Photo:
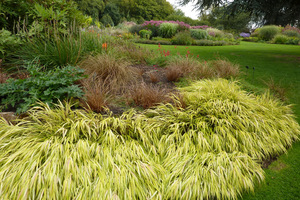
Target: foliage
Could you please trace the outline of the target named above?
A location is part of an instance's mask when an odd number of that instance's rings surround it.
[[[208,21],[210,25],[219,29],[224,30],[228,30],[236,33],[241,32],[249,32],[249,25],[251,18],[247,12],[239,13],[234,16],[230,15],[230,13],[226,12],[226,7],[217,7],[212,9],[212,11],[207,14],[203,13],[200,17],[201,20]]]
[[[1,30],[0,31],[0,58],[4,58],[9,54],[10,54],[15,51],[18,46],[23,43],[22,42],[21,39],[16,36],[17,35],[12,35],[10,31],[3,29]]]
[[[138,77],[138,74],[134,67],[130,67],[130,62],[126,61],[128,60],[123,58],[118,58],[114,55],[109,54],[105,54],[101,55],[101,54],[94,57],[90,56],[85,59],[81,62],[80,62],[79,66],[84,69],[86,74],[95,78],[95,80],[100,80],[105,83],[108,84],[112,82],[116,83],[114,87],[117,91],[124,89],[128,84],[136,81]]]
[[[206,29],[208,33],[211,37],[215,37],[220,38],[224,37],[224,32],[218,29],[214,28],[208,28]]]
[[[116,88],[113,86],[116,86],[116,80],[110,80],[111,77],[106,78],[108,79],[103,80],[96,77],[92,75],[91,75],[87,78],[82,80],[81,82],[83,86],[83,89],[85,94],[83,99],[82,102],[83,107],[84,107],[98,113],[102,112],[111,104],[112,98],[112,94]]]
[[[293,27],[289,25],[287,25],[282,31],[283,34],[288,36],[291,37],[299,37],[300,39],[300,29],[295,27]]]
[[[65,67],[62,69],[57,69],[46,71],[42,71],[41,67],[31,62],[26,68],[29,74],[29,78],[25,79],[10,79],[5,82],[7,83],[0,84],[0,90],[1,104],[6,108],[10,106],[13,108],[16,108],[17,113],[21,113],[27,111],[31,106],[36,105],[36,101],[41,101],[47,103],[55,103],[58,99],[62,100],[66,98],[77,97],[82,97],[83,93],[81,89],[78,85],[74,85],[74,81],[75,82],[81,79],[83,74],[83,70],[70,66]]]
[[[172,38],[176,33],[179,25],[178,24],[170,23],[162,23],[159,27],[159,36],[165,38]]]
[[[294,25],[297,24],[300,18],[300,13],[297,11],[300,10],[300,5],[298,0],[288,0],[290,1],[274,0],[271,1],[267,0],[236,0],[232,1],[214,0],[199,0],[195,2],[195,6],[198,10],[205,10],[214,7],[221,7],[226,6],[225,9],[226,13],[229,13],[233,15],[244,12],[253,14],[251,15],[257,18],[261,18],[262,24],[273,24],[285,26],[286,24],[290,24]],[[181,5],[185,5],[190,2],[194,2],[193,0],[180,0]]]
[[[191,36],[192,38],[200,40],[201,39],[208,39],[209,37],[209,35],[207,31],[202,29],[191,29],[190,32],[191,32]]]
[[[190,25],[183,22],[175,21],[156,21],[153,20],[149,21],[145,21],[142,25],[143,28],[151,30],[152,32],[153,37],[155,37],[159,36],[159,27],[162,25],[160,24],[167,23],[178,24],[177,30],[180,31],[189,30],[190,26]]]
[[[281,33],[289,37],[296,37],[300,38],[300,33],[298,31],[292,30],[286,30]]]
[[[64,34],[67,34],[70,27],[78,29],[78,26],[88,25],[88,19],[79,11],[78,11],[76,6],[73,1],[68,1],[64,0],[64,1],[58,1],[51,5],[45,4],[47,5],[42,5],[37,3],[34,5],[34,9],[29,13],[34,16],[33,19],[39,24],[43,27],[42,32],[46,34],[52,34],[56,32]]]
[[[107,14],[111,17],[112,20],[114,25],[115,25],[119,24],[122,16],[120,12],[120,8],[118,7],[116,3],[112,2],[108,2],[105,7],[104,11],[104,15]]]
[[[141,29],[142,31],[143,27],[140,25],[132,25],[134,26],[130,27],[129,31],[133,34],[138,34]]]
[[[231,63],[230,61],[223,59],[219,59],[217,60],[211,61],[209,64],[212,68],[215,73],[214,76],[218,77],[219,78],[227,78],[236,77],[240,74],[239,65]]]
[[[147,84],[143,82],[132,86],[126,97],[127,99],[128,104],[134,103],[134,105],[143,107],[145,109],[152,107],[161,103],[164,103],[170,101],[170,98],[168,98],[168,92],[167,90],[156,85],[151,84]]]
[[[150,39],[151,35],[152,35],[152,31],[151,30],[147,30],[143,29],[144,30],[140,30],[139,33],[139,34],[141,38]]]
[[[190,32],[188,31],[184,31],[186,32],[180,32],[175,35],[172,39],[171,42],[172,40],[172,44],[181,45],[189,45],[193,44],[193,40],[191,36],[190,37]]]
[[[263,170],[257,161],[286,151],[292,141],[298,139],[300,132],[299,126],[294,119],[289,106],[284,106],[267,95],[257,97],[244,92],[234,83],[222,79],[218,80],[197,82],[184,90],[185,108],[181,107],[179,102],[175,105],[168,104],[159,106],[140,114],[130,111],[118,117],[110,115],[102,115],[71,108],[71,104],[59,105],[52,110],[46,105],[36,107],[29,112],[29,117],[23,119],[16,125],[11,125],[1,119],[0,142],[0,178],[1,182],[0,197],[7,197],[13,200],[19,196],[38,197],[50,197],[62,199],[92,199],[102,197],[110,199],[114,198],[159,199],[207,199],[220,198],[236,199],[244,192],[253,190],[254,186],[264,178]],[[57,186],[57,180],[61,181],[61,186]],[[44,184],[40,184],[40,180],[44,180]],[[132,185],[129,189],[126,185]],[[52,187],[51,193],[48,187]]]
[[[271,25],[269,26],[265,26],[260,28],[259,33],[259,38],[264,39],[262,40],[268,41],[272,40],[275,36],[276,35],[279,33],[280,33],[280,28],[277,26]]]
[[[82,11],[85,15],[91,16],[94,20],[95,21],[100,21],[101,17],[101,13],[103,13],[105,8],[105,2],[102,0],[72,0],[78,5],[78,9]]]
[[[128,21],[129,20],[134,18],[140,21],[139,19],[149,20],[156,19],[164,19],[169,15],[174,12],[174,8],[172,6],[168,1],[164,0],[150,0],[146,1],[136,0],[119,0],[121,1],[116,1],[116,2],[120,9],[121,15],[125,16],[126,17]]]
[[[288,39],[289,38],[285,35],[281,34],[277,34],[273,39],[272,42],[276,44],[283,44],[287,43]]]
[[[101,22],[105,27],[109,27],[114,26],[114,23],[110,15],[108,14],[106,14],[101,18],[100,22],[101,20]]]
[[[83,32],[78,36],[74,35],[58,36],[51,38],[44,38],[35,37],[25,43],[16,53],[17,58],[12,59],[11,62],[17,63],[21,61],[31,61],[38,57],[41,64],[46,67],[49,68],[56,66],[76,65],[79,61],[87,55],[92,54],[96,54],[101,53],[105,50],[102,47],[103,43],[108,42],[109,38],[105,37],[99,37],[101,36],[91,32]]]
[[[229,152],[239,151],[248,155],[253,159],[263,160],[285,152],[292,142],[299,139],[300,129],[299,125],[292,116],[291,108],[272,98],[267,94],[260,96],[256,96],[250,95],[240,89],[236,83],[221,79],[216,80],[207,80],[194,83],[191,86],[181,89],[186,92],[184,100],[186,104],[186,109],[180,109],[167,105],[162,105],[157,108],[151,113],[155,115],[153,123],[157,123],[156,127],[160,127],[164,135],[169,135],[171,134],[187,136],[189,138],[199,138],[195,144],[196,149],[200,149],[203,151],[210,151],[212,150],[216,153],[224,151]],[[173,136],[173,142],[185,142],[179,141]],[[159,119],[167,119],[160,122]],[[187,148],[192,148],[188,144]]]

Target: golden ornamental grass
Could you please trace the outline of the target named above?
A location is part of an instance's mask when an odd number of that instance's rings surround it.
[[[0,199],[237,199],[243,192],[252,191],[255,185],[264,179],[264,174],[259,162],[263,159],[283,153],[300,136],[300,129],[289,106],[285,106],[268,95],[256,97],[241,90],[237,84],[221,79],[212,81],[201,81],[183,89],[185,107],[180,107],[180,101],[174,106],[170,104],[158,106],[138,115],[133,109],[116,118],[110,114],[103,115],[81,110],[74,110],[71,103],[60,103],[54,108],[44,105],[32,109],[29,113],[29,117],[21,120],[15,126],[0,119]]]

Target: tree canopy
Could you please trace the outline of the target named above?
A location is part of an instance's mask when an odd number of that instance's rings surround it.
[[[249,12],[249,15],[251,15],[257,19],[261,19],[260,20],[262,24],[274,24],[283,26],[289,24],[294,25],[299,24],[300,20],[300,4],[299,0],[235,0],[231,1],[227,0],[177,0],[181,5],[185,5],[190,2],[195,3],[195,8],[202,11],[213,7],[218,7],[226,5],[226,12],[227,12],[234,16],[238,13],[245,12]]]

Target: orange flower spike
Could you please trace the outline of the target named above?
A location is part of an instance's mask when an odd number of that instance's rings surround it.
[[[106,51],[107,49],[107,43],[106,42],[102,44],[102,49],[103,47]]]

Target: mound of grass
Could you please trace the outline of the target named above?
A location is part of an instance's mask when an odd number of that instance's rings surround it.
[[[155,121],[153,126],[158,126],[163,133],[167,135],[169,144],[174,143],[184,143],[185,137],[190,138],[198,150],[212,152],[220,152],[224,151],[229,153],[236,151],[244,153],[256,160],[260,161],[277,156],[285,152],[298,137],[300,133],[300,128],[293,115],[290,107],[284,105],[279,100],[273,99],[270,95],[254,96],[243,91],[236,83],[223,79],[216,80],[207,80],[196,82],[190,86],[182,89],[185,91],[185,109],[179,109],[168,104],[159,106],[154,110],[149,112],[157,116],[153,118]],[[188,148],[193,148],[189,144]]]
[[[95,77],[97,79],[108,82],[115,82],[115,87],[118,88],[124,88],[128,84],[136,81],[139,78],[138,71],[129,65],[132,64],[125,59],[123,58],[117,58],[114,56],[110,54],[100,54],[96,56],[90,56],[81,62],[80,65],[81,68],[85,69],[85,72],[87,75]]]
[[[138,114],[131,110],[118,117],[71,109],[71,104],[59,104],[54,110],[45,105],[34,108],[29,112],[29,116],[15,125],[8,124],[5,120],[0,121],[1,128],[0,133],[0,198],[5,199],[29,198],[34,199],[50,198],[55,199],[94,199],[101,198],[114,199],[145,199],[149,198],[158,199],[235,199],[246,191],[253,190],[254,186],[264,178],[263,171],[258,161],[285,152],[287,147],[299,137],[300,129],[291,112],[290,108],[281,104],[265,95],[260,97],[246,94],[237,85],[226,80],[216,80],[212,81],[200,81],[184,89],[184,108],[180,106],[180,100],[175,107],[170,104],[162,105],[147,111],[143,114]]]

